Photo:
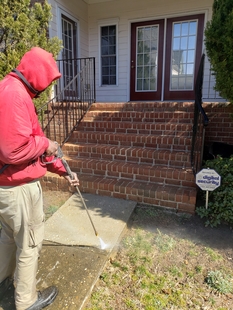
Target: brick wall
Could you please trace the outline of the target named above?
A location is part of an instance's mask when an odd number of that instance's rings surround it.
[[[233,105],[232,105],[228,103],[205,103],[204,102],[203,107],[207,114],[209,118],[209,123],[207,127],[206,126],[205,143],[207,145],[209,145],[214,142],[221,142],[233,145]]]

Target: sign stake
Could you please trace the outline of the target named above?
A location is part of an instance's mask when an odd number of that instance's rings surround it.
[[[209,195],[209,191],[207,189],[206,194],[206,209],[208,209],[208,201]]]

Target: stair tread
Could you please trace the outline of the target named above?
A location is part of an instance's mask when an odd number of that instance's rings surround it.
[[[180,150],[173,150],[167,149],[165,150],[147,147],[147,148],[132,146],[134,147],[128,146],[109,145],[107,144],[85,143],[71,144],[66,143],[64,147],[64,153],[72,156],[81,157],[85,157],[91,159],[104,159],[109,161],[118,160],[124,161],[132,163],[143,164],[150,164],[175,167],[181,168],[185,166],[190,168],[191,165],[190,160],[190,153],[186,151]]]
[[[150,188],[152,190],[159,191],[163,191],[166,189],[170,189],[174,191],[175,192],[184,192],[184,194],[187,194],[192,192],[196,192],[197,191],[193,188],[187,187],[188,188],[184,187],[180,188],[176,186],[164,184],[165,185],[146,183],[141,181],[133,180],[121,180],[108,177],[103,177],[86,175],[82,175],[79,177],[81,182],[84,181],[89,180],[89,179],[93,181],[100,181],[107,182],[105,181],[112,182],[120,186],[121,185],[125,185],[129,186],[133,184],[137,185],[137,188],[142,188],[146,189]]]
[[[168,171],[178,171],[181,173],[189,173],[193,174],[192,169],[190,168],[186,168],[182,169],[175,167],[168,167],[167,165],[163,166],[159,164],[152,164],[150,165],[146,163],[145,164],[141,164],[139,165],[138,163],[124,162],[122,164],[122,161],[118,160],[111,161],[97,158],[98,159],[94,158],[78,157],[74,155],[68,155],[70,156],[65,156],[66,160],[69,161],[81,162],[90,163],[90,162],[98,164],[99,163],[111,165],[119,165],[133,167],[136,169],[140,170],[141,169],[154,169],[163,171],[167,170]]]
[[[91,120],[95,120],[102,121],[107,118],[107,119],[111,119],[111,121],[125,121],[146,122],[144,123],[149,122],[153,120],[156,121],[160,120],[158,121],[161,123],[169,121],[178,122],[176,123],[187,121],[185,122],[190,122],[193,118],[193,113],[191,112],[181,112],[177,111],[173,112],[169,112],[152,112],[147,115],[144,113],[139,112],[135,115],[123,115],[126,114],[133,114],[128,112],[114,113],[114,116],[112,113],[102,112],[97,113],[95,112],[88,112],[85,117],[86,121]]]
[[[129,133],[119,132],[114,133],[110,132],[91,131],[79,131],[77,130],[73,132],[75,136],[76,135],[100,135],[100,136],[104,135],[113,136],[117,136],[121,137],[121,136],[125,137],[125,136],[129,137],[130,136],[134,136],[138,138],[142,138],[143,137],[146,139],[156,139],[169,137],[175,139],[177,136],[176,136],[168,134],[161,135],[151,134],[146,134],[148,135],[142,134]],[[180,137],[178,136],[180,138],[185,138],[183,139],[191,140],[191,137],[185,137],[187,136]]]
[[[179,169],[176,167],[170,167],[158,165],[143,165],[134,163],[130,163],[117,161],[109,161],[92,159],[80,158],[72,158],[68,157],[67,160],[72,170],[73,170],[79,174],[88,174],[98,176],[102,176],[111,177],[119,179],[136,180],[140,180],[143,182],[149,182],[163,184],[171,184],[179,186],[194,187],[195,185],[194,180],[194,176],[191,168]]]
[[[76,140],[79,143],[96,143],[102,145],[109,145],[123,147],[132,147],[151,148],[165,150],[171,150],[190,151],[192,138],[184,136],[162,135],[143,134],[125,133],[107,133],[91,131],[84,131],[80,132],[78,131],[74,131],[72,137],[70,138],[70,142],[77,143]]]
[[[113,145],[105,145],[101,146],[100,144],[96,143],[86,143],[78,142],[74,144],[74,143],[67,142],[64,146],[65,152],[67,148],[68,151],[74,151],[78,148],[80,147],[93,148],[115,149],[119,149],[119,146]],[[123,149],[125,148],[129,150],[131,149],[135,149],[142,150],[145,152],[152,152],[150,151],[157,153],[168,153],[180,155],[189,155],[189,152],[185,151],[175,150],[164,150],[152,148],[147,147],[147,148],[136,147],[136,146],[134,147],[121,147],[121,149]]]
[[[89,175],[81,174],[83,175],[78,176],[80,181],[80,188],[82,188],[82,182],[86,182],[101,183],[108,183],[115,186],[121,186],[132,187],[136,186],[138,189],[164,192],[170,189],[170,192],[177,193],[181,193],[188,196],[192,193],[196,193],[196,189],[191,187],[178,187],[173,185],[167,184],[157,184],[148,182],[148,183],[138,180],[132,180],[118,179],[109,177],[105,177]],[[45,176],[47,177],[51,177],[55,179],[59,179],[60,177],[50,172],[47,172]]]
[[[125,121],[124,123],[133,125],[136,127],[140,125],[159,126],[169,126],[170,124],[174,126],[192,126],[192,124],[190,122],[189,124],[185,123],[178,123],[174,120],[171,120],[171,122],[164,124],[164,121],[156,121],[156,124],[155,122],[151,120],[152,121],[143,121],[137,122],[137,121],[132,123],[131,121]],[[99,121],[93,120],[92,121],[85,119],[86,120],[81,120],[83,121],[79,124],[97,124],[105,126],[106,124],[115,125],[115,126],[117,125],[121,126],[122,124],[121,122],[117,121],[113,121],[109,122],[109,120],[103,120],[100,124]]]
[[[139,111],[146,110],[148,111],[156,109],[164,110],[185,109],[193,109],[195,103],[191,102],[140,102],[133,102],[121,103],[123,102],[117,103],[99,103],[101,102],[92,104],[92,106],[90,110],[101,111],[127,111],[131,110],[134,111],[141,110]]]
[[[193,125],[190,123],[183,123],[171,122],[167,123],[163,122],[131,122],[133,121],[127,122],[111,121],[111,122],[103,120],[101,121],[89,120],[91,121],[82,121],[79,125],[74,131],[92,131],[115,132],[121,132],[125,131],[125,133],[148,134],[169,134],[173,135],[181,133],[184,135],[191,135],[191,130]]]

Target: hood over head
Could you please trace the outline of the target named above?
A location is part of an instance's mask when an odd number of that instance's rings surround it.
[[[16,69],[20,72],[29,83],[34,89],[40,92],[45,90],[51,83],[61,77],[61,73],[59,71],[56,62],[53,57],[52,54],[39,47],[33,47],[31,50],[25,53]]]

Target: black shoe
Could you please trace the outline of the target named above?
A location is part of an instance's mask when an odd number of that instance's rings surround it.
[[[52,303],[55,299],[58,293],[58,291],[56,287],[52,286],[45,289],[45,290],[41,292],[39,290],[38,294],[38,298],[36,302],[28,308],[25,310],[39,310],[46,307]]]
[[[7,291],[12,285],[13,288],[13,278],[9,277],[8,276],[5,280],[0,283],[0,300],[2,300],[5,295]]]

